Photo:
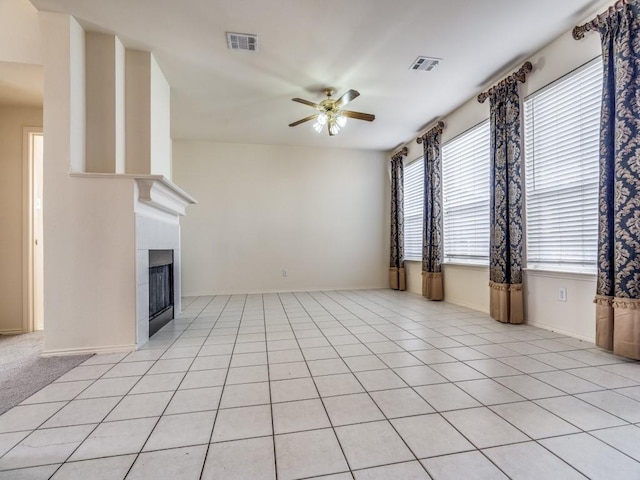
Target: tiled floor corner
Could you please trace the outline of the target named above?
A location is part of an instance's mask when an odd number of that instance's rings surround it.
[[[0,417],[0,480],[161,479],[202,480],[294,480],[298,479],[355,480],[555,479],[640,479],[640,364],[617,357],[579,340],[525,325],[504,325],[481,313],[445,303],[429,302],[413,294],[384,290],[366,290],[183,298],[184,312],[135,353],[94,356]]]

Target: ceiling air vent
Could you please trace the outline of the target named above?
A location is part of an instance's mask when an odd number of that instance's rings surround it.
[[[433,70],[437,66],[438,66],[442,59],[429,57],[420,56],[416,59],[410,67],[411,70],[429,71]]]
[[[234,50],[238,50],[254,52],[258,51],[257,35],[249,34],[235,33],[227,32],[227,41],[229,49]]]

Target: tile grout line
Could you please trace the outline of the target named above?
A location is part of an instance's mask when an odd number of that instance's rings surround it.
[[[436,414],[446,422],[473,446],[479,451],[473,442],[472,442],[461,432],[454,425],[450,423],[448,419],[441,414],[425,399],[410,385],[403,379],[398,376],[407,386],[410,390],[416,394],[421,398],[433,409],[435,414]],[[429,474],[429,473],[425,465],[421,462],[419,458],[415,453],[409,446],[404,439],[397,430],[393,423],[389,420],[384,412],[382,412],[384,417],[389,423],[392,427],[398,436],[405,444],[409,450],[414,456],[423,469]],[[377,404],[373,398],[370,399],[377,405]],[[357,380],[360,381],[354,373],[353,373]],[[351,369],[347,364],[347,366],[351,371]],[[369,392],[365,387],[365,391]],[[449,381],[448,381],[448,383],[454,383]],[[392,371],[394,370],[389,367]]]
[[[474,442],[465,435],[443,415],[436,409],[425,399],[417,392],[416,392],[412,386],[405,382],[412,392],[413,392],[421,398],[434,410],[434,414],[438,415],[442,419],[448,424],[465,439],[479,452],[500,471],[504,473],[508,478],[508,475],[504,471],[482,452],[482,450],[475,445]],[[430,474],[427,468],[398,431],[391,421],[381,409],[379,409],[384,417],[391,426],[397,435],[413,455],[415,459],[427,474],[430,475]],[[369,396],[371,400],[377,407],[377,403],[371,396],[367,389],[361,384],[365,391]],[[360,382],[356,375],[352,372],[353,376]],[[404,380],[400,376],[399,378],[404,382]],[[526,438],[530,438],[529,436],[525,434]],[[347,368],[351,369],[347,364]],[[463,452],[455,452],[459,454]],[[484,406],[480,401],[479,403]],[[475,451],[473,450],[467,450],[470,451]]]
[[[548,449],[537,440],[531,437],[500,415],[492,410],[490,407],[478,399],[472,396],[482,407],[487,409],[497,415],[504,421],[527,437],[530,439],[522,442],[515,442],[502,445],[495,445],[487,448],[498,448],[502,446],[506,446],[521,443],[528,443],[532,441],[546,450],[565,464],[570,468],[581,473],[578,469]],[[444,415],[439,415],[443,418],[457,431],[473,445],[479,453],[480,453],[490,462],[497,468],[501,471],[508,477],[507,473],[502,470],[495,462],[485,454],[484,449],[477,447],[472,440],[468,438],[453,425]],[[557,416],[552,412],[548,412],[551,414],[577,428],[585,433],[583,430],[569,422],[565,419]],[[541,406],[531,400],[525,398],[524,401],[529,401],[540,407]],[[510,402],[513,403],[522,403],[522,401],[517,402]],[[451,381],[449,382],[455,385],[455,382]],[[510,389],[510,390],[517,394],[518,393]],[[566,436],[564,435],[560,435],[557,437]],[[508,388],[504,384],[503,387]],[[524,374],[528,377],[530,375]],[[438,413],[437,409],[433,409],[437,411]],[[468,366],[472,368],[474,367]]]
[[[51,475],[48,479],[52,479],[56,474],[69,460],[86,440],[104,423],[109,423],[104,421],[118,406],[126,396],[141,380],[145,375],[156,363],[159,359],[158,357],[153,363],[138,380],[127,392],[126,394],[121,396],[120,400],[116,403],[96,426],[87,435],[73,450]],[[121,364],[122,360],[115,364],[100,377],[96,381],[99,379],[103,379],[105,374],[112,370],[117,365]],[[170,345],[172,345],[179,337],[178,335]],[[139,453],[139,451],[136,455],[136,460]],[[113,378],[119,378],[118,376]],[[132,466],[135,461],[132,463]]]
[[[539,445],[543,448],[551,453],[554,457],[558,459],[571,468],[576,471],[579,471],[575,467],[556,455],[552,452],[547,449],[544,445],[540,444],[537,440],[532,438],[524,432],[500,415],[492,410],[489,406],[485,404],[477,398],[476,398],[471,395],[482,407],[487,409],[497,415],[504,421],[510,425],[518,431],[525,435],[529,440],[522,442],[518,442],[506,444],[501,446],[506,446],[521,443],[528,443],[532,441]],[[502,470],[492,459],[488,457],[482,449],[478,447],[469,439],[452,424],[448,420],[447,418],[441,415],[449,424],[473,445],[479,453],[480,453],[492,464],[501,471],[508,477],[507,473]],[[499,448],[501,445],[496,445],[486,448]],[[518,393],[501,384],[501,385],[519,395]],[[533,402],[525,397],[524,396],[524,401],[528,401]],[[455,385],[456,382],[450,381],[450,383]],[[494,378],[484,376],[492,380]],[[529,375],[523,372],[528,378]],[[555,416],[552,411],[548,413],[550,413]],[[519,402],[511,402],[514,403],[521,403]],[[461,362],[464,363],[466,366],[466,362]],[[469,367],[473,368],[470,364]],[[567,421],[564,418],[563,420]],[[483,372],[478,372],[481,373]],[[498,383],[500,382],[495,382]]]
[[[502,445],[505,446],[520,443],[526,443],[532,441],[539,445],[561,461],[567,465],[574,470],[580,472],[577,468],[569,463],[541,444],[539,440],[544,440],[550,438],[557,438],[567,436],[567,434],[548,437],[546,437],[539,439],[535,439],[531,437],[498,413],[493,411],[490,406],[485,404],[481,401],[471,395],[475,400],[479,402],[482,407],[486,408],[491,411],[498,416],[504,421],[510,425],[514,428],[522,433],[527,437],[531,439],[526,442],[516,442],[508,444]],[[590,433],[593,430],[585,430],[572,423],[568,420],[564,418],[560,417],[553,412],[540,405],[533,400],[530,400],[525,397],[524,396],[522,401],[514,402],[509,402],[506,404],[529,402],[533,403],[539,407],[543,409],[555,417],[560,419],[564,421],[578,429],[582,433],[590,436],[594,438],[599,441],[602,441]],[[621,451],[617,448],[605,442],[601,442],[617,451],[618,451],[632,460],[636,462],[638,461],[632,457],[624,452]],[[615,416],[609,412],[604,411],[606,410],[601,409],[595,405],[590,404],[589,402],[584,402],[610,415]],[[495,463],[489,458],[488,458],[480,448],[476,447],[477,451],[481,452],[491,463]],[[565,371],[551,365],[550,366],[555,369],[552,371]],[[504,385],[500,384],[502,386],[519,395],[518,393],[508,387]],[[572,394],[567,394],[563,396],[570,396],[582,401],[584,401],[576,397]],[[618,418],[623,421],[628,425],[634,425],[621,418],[616,416]],[[522,372],[522,375],[533,378],[531,375],[525,372]],[[499,445],[498,446],[486,447],[489,448],[496,448],[501,446]],[[614,427],[603,427],[603,429],[612,428],[616,428]],[[468,438],[471,444],[475,446],[475,444]],[[576,349],[574,350],[566,350],[569,351],[582,350],[580,349]],[[611,391],[611,389],[606,389],[606,387],[604,391]],[[492,376],[487,378],[493,380]],[[450,381],[450,383],[454,384],[456,382]],[[580,433],[575,433],[570,435],[576,435]],[[466,362],[462,361],[461,362],[466,365]],[[550,398],[559,398],[557,397],[547,397]],[[467,365],[471,368],[474,368],[470,365]],[[496,464],[495,466],[501,470]],[[549,352],[552,353],[558,353],[556,352]],[[448,421],[444,416],[443,418]],[[453,427],[457,429],[456,427],[452,425]],[[580,376],[576,378],[581,378]],[[602,389],[598,391],[603,391]]]
[[[541,405],[540,405],[534,400],[539,400],[547,398],[556,398],[561,397],[559,396],[549,397],[545,397],[537,399],[530,399],[520,394],[516,391],[507,386],[502,384],[494,379],[496,377],[490,377],[486,375],[482,372],[476,369],[471,365],[467,365],[466,361],[460,360],[456,360],[459,362],[477,371],[481,374],[485,376],[485,379],[489,379],[497,383],[503,387],[522,397],[524,399],[518,401],[487,405],[479,399],[465,391],[469,395],[477,401],[484,407],[487,408],[495,414],[499,416],[502,420],[508,423],[515,428],[537,443],[539,443],[538,440],[530,437],[524,432],[515,425],[498,413],[494,411],[491,407],[497,405],[517,403],[527,402],[531,402],[543,409],[555,417],[560,419],[575,427],[583,433],[591,434],[590,433],[591,430],[587,430],[583,429],[566,419],[559,416],[552,411],[549,410]],[[580,401],[582,401],[591,406],[607,414],[614,416],[624,422],[628,425],[633,425],[632,423],[618,416],[599,407],[581,399],[575,396],[578,394],[571,394],[564,391],[565,395],[560,395],[563,396],[570,396],[575,398]],[[531,376],[531,374],[523,371],[519,370],[521,372],[519,376],[521,375],[529,378],[533,378],[544,383],[543,381]],[[561,369],[556,367],[552,365],[546,364],[554,369],[553,371],[564,371],[567,369]],[[565,350],[568,351],[580,351],[583,349],[576,348],[572,349]],[[597,391],[611,391],[611,389],[605,387],[601,387],[605,389]],[[554,438],[558,436],[562,436],[561,434],[556,436],[545,437],[542,439],[550,438]],[[594,368],[594,366],[590,366],[585,364],[585,368]],[[455,384],[458,382],[450,381],[449,379],[449,383]],[[561,352],[553,352],[549,351],[549,353],[557,353],[561,354]],[[443,351],[437,347],[433,347],[440,351]],[[529,355],[522,355],[528,358],[529,358]],[[499,361],[501,360],[490,357],[495,360]],[[504,364],[512,368],[516,368],[506,364]],[[395,371],[394,367],[388,367],[390,368]],[[630,456],[621,451],[620,452],[628,456]],[[456,409],[456,411],[461,410],[465,410],[463,409]],[[557,387],[550,385],[552,387],[557,389]],[[612,427],[602,427],[605,428],[614,428]],[[616,448],[610,445],[613,448],[620,451]],[[499,345],[499,343],[495,343],[491,343]],[[580,377],[575,377],[585,380]],[[413,389],[411,385],[408,386]],[[569,358],[573,360],[571,357],[566,357]],[[420,395],[417,391],[416,394]],[[449,335],[448,338],[452,338]],[[570,374],[570,372],[564,372]],[[633,460],[636,460],[631,457]],[[528,343],[531,341],[527,341]],[[594,436],[596,439],[598,438]],[[540,361],[543,363],[545,362]],[[558,390],[563,391],[559,389],[558,389]],[[402,327],[397,327],[400,328]],[[469,347],[472,348],[474,347]],[[540,347],[543,348],[545,347]],[[410,353],[412,352],[407,352]],[[500,362],[503,363],[505,362]],[[425,365],[428,366],[430,365]],[[502,377],[497,377],[500,378]]]
[[[391,337],[398,337],[400,332],[404,332],[409,335],[424,342],[433,347],[433,350],[445,353],[448,347],[439,348],[429,344],[429,343],[422,338],[414,335],[413,330],[407,330],[407,326],[419,325],[426,329],[431,329],[430,327],[425,325],[415,318],[415,314],[412,318],[402,315],[400,316],[406,320],[398,319],[397,315],[391,318],[385,318],[386,313],[383,315],[377,313],[366,306],[366,304],[360,304],[349,295],[362,297],[367,301],[365,295],[357,294],[350,292],[345,293],[341,292],[315,292],[316,296],[320,297],[324,295],[329,303],[341,306],[345,313],[335,313],[340,311],[339,310],[330,306],[329,307],[309,292],[304,292],[299,294],[310,296],[308,302],[312,301],[318,304],[322,310],[328,314],[320,316],[324,317],[331,318],[331,323],[335,323],[341,326],[351,336],[358,341],[357,345],[361,345],[365,347],[367,351],[371,352],[371,356],[383,362],[387,367],[383,370],[389,370],[393,372],[397,375],[396,369],[405,368],[401,366],[392,367],[381,358],[380,355],[384,355],[384,353],[377,354],[369,349],[369,343],[378,343],[376,342],[370,342],[366,343],[357,336],[365,333],[353,333],[352,329],[357,328],[357,325],[351,323],[359,322],[364,327],[365,325],[375,331],[390,342],[398,346],[402,351],[397,353],[407,353],[417,359],[420,363],[420,365],[431,368],[431,365],[439,363],[429,364],[413,355],[414,350],[407,350],[402,344],[403,338],[396,338],[394,341]],[[306,316],[309,320],[309,322],[292,323],[286,311],[287,307],[295,306],[293,303],[285,307],[280,297],[281,308],[285,309],[285,314],[287,317],[289,331],[291,331],[295,340],[299,350],[303,356],[304,362],[308,370],[310,370],[307,358],[304,354],[304,352],[317,348],[330,348],[347,367],[349,371],[356,379],[361,386],[363,386],[355,374],[356,372],[345,361],[345,359],[350,357],[344,357],[338,352],[336,347],[325,333],[326,329],[333,328],[328,325],[321,326],[316,320],[318,313],[314,310],[312,313],[308,308],[306,301],[301,301],[294,292],[292,292],[285,295],[291,295],[296,301],[299,306],[306,312]],[[587,430],[578,427],[564,418],[547,409],[536,403],[537,400],[543,400],[547,398],[572,397],[606,414],[619,418],[628,426],[633,424],[621,418],[614,414],[603,409],[596,405],[577,397],[577,396],[585,392],[580,392],[572,394],[567,392],[563,392],[562,389],[548,383],[533,376],[535,372],[529,373],[523,372],[522,370],[516,369],[520,373],[512,375],[506,375],[506,377],[513,376],[521,376],[537,380],[559,390],[563,395],[539,398],[533,400],[525,397],[521,400],[510,402],[488,405],[479,400],[479,406],[487,409],[497,415],[505,422],[517,430],[521,430],[492,409],[498,405],[505,405],[529,402],[548,412],[552,416],[566,422],[570,425],[576,426],[579,432],[574,435],[585,433],[596,440],[630,458],[635,462],[637,462],[637,460],[613,446],[599,439],[593,435],[593,432],[617,427],[603,427],[595,429]],[[162,348],[165,353],[153,361],[146,371],[129,389],[109,412],[98,424],[98,426],[104,423],[109,423],[104,421],[111,413],[120,403],[124,397],[129,396],[131,391],[139,383],[142,378],[160,374],[149,374],[148,372],[155,366],[172,347],[176,343],[181,339],[192,338],[200,338],[200,336],[194,335],[185,335],[190,329],[206,308],[213,300],[210,300],[208,304],[202,309],[200,313],[187,324],[180,324],[186,328],[183,328],[178,335],[170,344],[158,348],[158,350]],[[267,376],[269,387],[269,396],[271,412],[272,434],[271,436],[274,441],[274,462],[275,460],[275,433],[273,413],[273,403],[271,395],[271,385],[270,368],[268,342],[267,321],[265,309],[265,299],[263,294],[262,299],[262,317],[265,333],[264,341],[266,345],[267,369]],[[328,347],[304,347],[304,350],[300,345],[299,339],[296,333],[300,333],[306,331],[306,330],[319,332],[322,338],[329,343]],[[117,365],[124,363],[134,363],[136,362],[124,362],[125,357],[114,364],[101,375],[98,378],[92,379],[91,383],[88,385],[71,399],[66,401],[64,406],[55,412],[41,424],[33,430],[27,430],[27,437],[37,431],[48,430],[40,427],[47,421],[74,400],[86,400],[76,398],[101,379]],[[229,361],[231,363],[227,366],[227,370],[225,378],[225,384],[231,368],[231,364],[236,345],[238,342],[243,325],[248,328],[254,327],[253,320],[247,320],[248,324],[244,324],[244,310],[248,302],[248,296],[245,296],[243,310],[240,319],[237,324],[233,346]],[[566,370],[577,368],[594,368],[598,369],[603,366],[614,365],[621,363],[619,361],[600,365],[594,365],[586,364],[582,367],[559,368],[547,363],[552,370],[552,372],[564,372],[583,381],[589,381],[587,380],[572,374],[572,372],[566,372]],[[466,362],[473,360],[461,360],[458,358],[454,358],[455,363],[459,363],[467,366],[477,371],[490,380],[501,386],[506,390],[508,390],[520,395],[519,393],[508,386],[503,384],[496,380],[496,378],[504,378],[504,376],[490,376],[486,375]],[[177,392],[185,377],[189,372],[191,367],[206,344],[206,340],[198,347],[198,353],[192,357],[184,357],[187,358],[192,358],[190,365],[186,372],[185,372],[179,385],[174,390],[167,390],[173,392],[172,398]],[[576,351],[576,352],[588,349],[570,348],[568,350],[556,351],[549,351],[545,353],[560,355],[574,361],[579,361],[573,358],[563,355],[563,353]],[[554,438],[566,436],[570,434],[565,434],[563,435],[557,435],[548,437],[544,437],[540,439],[532,439],[533,442],[541,446],[555,457],[559,458],[558,456],[539,443],[541,441],[550,438]],[[321,397],[315,383],[315,377],[310,375],[316,387],[316,391],[325,409],[325,413],[328,417],[335,436],[335,429],[324,404],[323,397]],[[209,334],[206,338],[210,338],[216,325],[218,325],[222,316],[222,311],[219,312],[216,320],[212,327],[209,330]],[[368,311],[375,315],[375,316],[371,318],[367,317],[363,318],[360,317],[361,309]],[[216,411],[216,419],[220,408],[222,397],[226,385],[223,384],[218,403],[218,408]],[[294,329],[293,326],[302,326],[310,323],[314,325],[314,329],[301,329],[303,328]],[[595,392],[612,392],[617,393],[615,388],[602,387],[602,388]],[[456,382],[446,379],[446,381],[425,385],[448,384],[457,386]],[[495,357],[488,354],[488,358],[504,364],[512,368],[514,368],[499,359],[503,357]],[[422,399],[424,400],[426,404],[431,406],[427,400],[415,391],[415,387],[410,385],[407,386]],[[441,334],[441,337],[433,337],[436,338],[447,338],[455,340],[455,337],[460,335],[451,335]],[[532,355],[539,355],[537,354],[527,354],[522,356],[539,362],[546,363],[542,360],[532,358]],[[205,463],[207,457],[213,434],[213,426],[210,437],[210,441],[207,448],[207,452],[205,455]],[[524,343],[530,343],[538,340],[522,340],[514,337],[516,341],[520,341]],[[469,345],[463,344],[464,347],[474,350],[479,345]],[[464,324],[451,325],[453,327],[464,330],[463,326],[469,326]],[[500,342],[491,342],[483,345],[494,345],[501,346]],[[370,399],[376,404],[375,400],[373,400],[368,389],[363,390],[368,394]],[[623,375],[619,375],[623,378],[627,378],[632,382],[637,382],[632,378]],[[557,341],[554,339],[559,337],[543,338],[543,340]],[[575,467],[560,458],[561,462],[568,464],[572,468],[577,470]],[[309,339],[321,337],[312,336],[304,337],[301,336],[300,339],[309,338]],[[344,309],[344,304],[341,304],[341,301],[348,302],[348,307]],[[382,412],[384,419],[391,423],[384,412]],[[389,328],[385,330],[378,330],[387,324]],[[619,394],[629,399],[634,400],[632,397],[619,393]],[[512,442],[504,445],[511,445],[525,442]],[[341,317],[342,315],[354,317],[354,319],[344,318]],[[409,418],[417,415],[408,415],[399,418]],[[359,370],[358,373],[362,371],[375,371],[378,369],[373,369],[369,370]],[[372,293],[366,292],[370,295],[376,295],[377,291]],[[437,409],[434,409],[435,413],[442,415]],[[141,451],[136,454],[136,459],[142,453]],[[395,388],[381,390],[384,391],[395,390]],[[246,382],[239,385],[254,383],[256,382]],[[475,397],[464,390],[462,390],[473,398]],[[163,412],[167,409],[171,399],[170,399]],[[227,302],[228,304],[232,296],[228,296]],[[407,383],[402,377],[398,377],[406,384]],[[502,334],[502,331],[495,331],[494,333]],[[325,376],[337,375],[341,375],[337,373],[327,375]],[[383,322],[377,322],[378,318],[385,321]],[[393,313],[384,306],[383,308],[391,313]],[[501,446],[500,445],[496,446],[488,447],[486,448],[493,448]],[[5,453],[7,453],[16,447],[14,446]],[[359,422],[355,424],[367,423],[371,423],[369,422]],[[474,322],[468,322],[472,325],[476,325]],[[274,329],[273,333],[277,333],[279,331]],[[109,396],[104,397],[94,397],[97,398],[108,398]],[[344,459],[348,461],[343,451]],[[320,358],[314,360],[324,360],[326,359],[321,358]],[[470,408],[465,408],[463,409],[455,409],[458,410],[465,410]],[[76,451],[78,447],[75,448],[71,455]],[[40,404],[45,403],[52,403],[50,402],[40,402]],[[115,378],[127,378],[125,377],[112,377]],[[353,357],[362,355],[350,355]],[[149,436],[148,436],[145,444],[148,442]],[[338,438],[338,442],[342,450],[342,448]],[[147,417],[135,417],[138,418],[149,418]],[[482,453],[481,449],[475,448]],[[164,450],[166,449],[153,450],[153,451]],[[426,315],[423,311],[421,315]],[[152,434],[154,429],[152,429],[150,435]],[[448,328],[446,327],[436,327],[439,328]],[[425,351],[432,350],[430,349],[425,349]],[[62,384],[67,382],[58,382]],[[199,389],[204,387],[195,387]],[[134,396],[139,394],[130,394]],[[53,429],[58,427],[49,427]],[[276,476],[277,474],[277,465],[276,467]],[[350,324],[348,327],[345,323]],[[290,363],[288,362],[279,362],[282,363]],[[101,458],[109,458],[107,457],[98,457]],[[330,323],[328,319],[326,323]],[[533,327],[529,330],[533,331]],[[195,331],[199,329],[191,329]],[[434,332],[439,333],[435,329]],[[348,346],[352,344],[344,344]],[[273,350],[277,352],[281,350]],[[86,426],[90,424],[82,424]],[[69,425],[73,427],[77,425]],[[428,457],[432,459],[436,457]],[[451,362],[443,362],[446,363],[453,363]],[[401,435],[400,438],[404,441]],[[401,462],[393,462],[396,463],[403,463]],[[394,333],[396,330],[398,334]],[[501,342],[504,343],[510,343],[508,342]],[[83,440],[80,445],[85,441]],[[476,324],[479,326],[482,324]],[[472,332],[470,335],[474,335]],[[141,362],[146,360],[140,360]],[[531,440],[527,440],[528,443]],[[222,328],[227,328],[226,326]],[[200,473],[202,474],[204,470]]]
[[[189,365],[189,367],[184,373],[180,381],[174,390],[169,400],[143,443],[134,460],[130,466],[125,477],[130,473],[140,456],[143,452],[144,448],[153,434],[164,415],[171,402],[175,396],[184,380],[186,377],[198,354],[202,349],[206,340],[205,340],[192,360]],[[171,345],[175,344],[175,342],[182,338],[188,327],[192,325],[206,308],[213,302],[216,297],[215,294],[208,303],[203,308],[198,315],[196,315],[186,328],[182,332]],[[210,330],[213,330],[219,319],[218,315]],[[165,352],[169,350],[172,347],[168,347]],[[162,355],[158,360],[162,359]]]
[[[277,294],[288,322],[289,322],[293,335],[306,367],[318,395],[317,399],[321,402],[325,414],[327,418],[334,437],[339,447],[351,476],[354,477],[349,461],[345,453],[332,421],[329,415],[325,404],[319,391],[318,387],[312,374],[305,356],[299,343],[299,341],[291,324],[290,318],[283,303],[281,294]],[[318,328],[314,320],[309,316],[312,323]],[[321,475],[330,475],[332,474],[322,473]],[[292,293],[293,297],[296,298],[295,294]],[[307,310],[302,307],[308,315]],[[290,432],[293,433],[300,433],[298,432]]]
[[[125,394],[121,396],[121,400],[117,402],[115,406],[109,411],[102,421],[97,424],[93,431],[89,433],[85,439],[78,445],[67,459],[62,463],[58,469],[62,467],[75,452],[80,446],[91,434],[96,429],[103,423],[112,423],[110,422],[105,422],[105,420],[111,412],[117,408],[117,407],[120,403],[131,391],[140,381],[147,374],[146,371],[129,389]],[[162,350],[166,352],[169,348],[170,349],[172,344],[180,338],[179,334],[174,340],[174,341]],[[113,366],[117,365],[121,363],[136,363],[134,362],[123,362],[128,356],[127,354],[127,357],[125,357],[121,360],[115,364]],[[162,358],[162,354],[160,357],[153,361],[155,363],[154,364]],[[154,366],[152,364],[147,370],[147,372]],[[126,377],[108,377],[111,378],[128,378]],[[109,457],[96,457],[99,458],[111,458]],[[99,378],[95,380],[103,379],[103,377],[99,377]],[[109,398],[107,397],[95,397],[98,398]],[[141,417],[144,418],[151,418],[152,416],[150,417]],[[167,392],[172,390],[166,390],[168,391],[164,391],[162,392]],[[132,455],[130,454],[122,454],[125,455]],[[54,476],[57,471],[57,469],[55,473],[54,471]],[[150,350],[155,350],[153,349],[147,349]],[[136,351],[132,352],[130,353],[136,353],[134,352]],[[106,374],[108,371],[104,373]],[[150,393],[154,393],[156,392],[152,392]],[[136,453],[136,457],[137,459],[137,455]],[[120,456],[122,455],[117,455]]]
[[[235,337],[229,360],[229,364],[223,381],[219,399],[211,431],[207,445],[202,466],[200,471],[199,480],[203,477],[212,442],[216,423],[217,422],[221,404],[225,389],[228,376],[231,369],[231,363],[233,359],[233,353],[236,347],[241,323],[247,299],[247,295],[245,293],[242,310]],[[234,295],[229,295],[227,300],[218,320],[219,320]]]
[[[268,338],[264,294],[260,294],[262,306],[262,311],[264,330],[265,355],[267,362],[267,376],[269,397],[269,401],[272,433],[271,438],[273,445],[274,470],[275,480],[278,480],[278,470],[276,449],[275,432],[273,409],[273,403],[271,387],[270,356],[269,358]]]
[[[411,454],[414,456],[414,460],[418,462],[422,469],[426,471],[426,469],[412,449],[409,446],[405,440],[397,431],[395,427],[387,416],[378,405],[374,398],[373,398],[368,390],[364,386],[359,379],[352,370],[350,366],[340,357],[339,357],[350,373],[354,377],[369,399],[376,407],[382,416],[391,427],[401,440]],[[308,312],[304,304],[298,297],[294,292],[294,297],[296,297],[298,301],[307,312]],[[322,330],[318,327],[322,334],[325,340],[330,343],[328,339]],[[330,418],[327,411],[326,413],[331,423],[334,430],[339,427],[333,426],[333,423]],[[317,327],[317,324],[314,319],[310,316],[311,319]],[[320,396],[323,406],[324,402]],[[319,303],[316,299],[313,300]],[[353,476],[353,469],[351,469],[352,473]],[[340,321],[336,319],[340,324]],[[345,454],[345,459],[347,458]],[[337,431],[336,436],[337,438]]]

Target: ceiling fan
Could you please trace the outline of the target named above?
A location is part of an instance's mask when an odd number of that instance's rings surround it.
[[[360,95],[358,91],[351,89],[337,99],[331,98],[335,90],[328,88],[324,90],[327,98],[319,103],[315,103],[301,98],[293,98],[292,101],[304,104],[313,107],[320,112],[292,123],[288,126],[293,127],[308,121],[315,120],[314,128],[319,134],[326,124],[329,136],[337,135],[346,124],[347,118],[352,118],[371,122],[375,119],[375,115],[341,109],[348,103],[356,98]]]

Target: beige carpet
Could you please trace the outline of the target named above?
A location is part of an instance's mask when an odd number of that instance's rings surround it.
[[[0,334],[0,414],[5,412],[55,380],[73,368],[93,355],[79,355],[55,357],[40,357],[43,349],[43,332],[35,332],[29,334],[6,336]]]

